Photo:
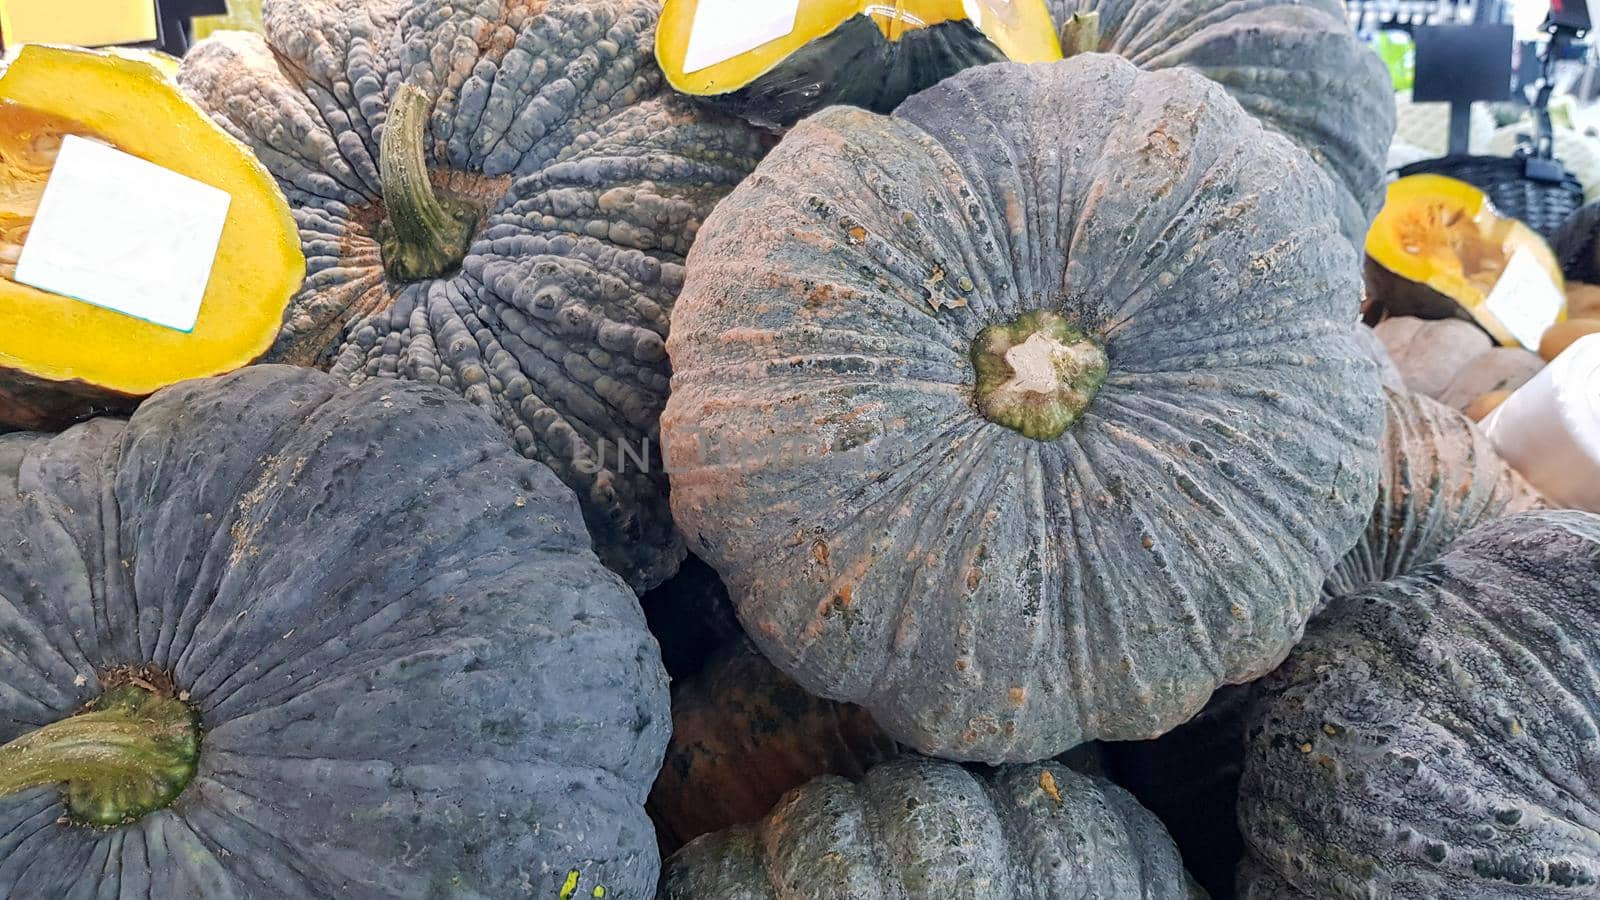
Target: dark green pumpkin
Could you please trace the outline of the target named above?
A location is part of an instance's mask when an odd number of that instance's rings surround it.
[[[895,739],[934,755],[998,762],[1049,757],[1086,740],[1151,738],[1193,716],[1217,686],[1269,672],[1299,637],[1326,574],[1356,539],[1371,512],[1383,411],[1374,368],[1354,339],[1358,277],[1333,221],[1327,186],[1304,155],[1254,121],[1216,85],[1183,68],[1148,74],[1113,56],[1087,54],[1059,64],[971,69],[908,101],[890,118],[838,107],[803,121],[702,227],[669,343],[676,375],[662,428],[672,466],[675,514],[693,548],[723,575],[748,633],[779,668],[817,695],[862,704]]]
[[[1593,896],[1600,886],[1600,769],[1600,681],[1595,677],[1600,651],[1600,516],[1575,510],[1510,515],[1472,531],[1435,562],[1403,576],[1339,598],[1312,624],[1306,640],[1276,673],[1263,680],[1249,732],[1250,745],[1241,792],[1240,821],[1249,852],[1238,883],[1243,897],[1554,898]]]
[[[1154,817],[1116,786],[1052,762],[1003,768],[980,775],[953,764],[907,756],[876,766],[857,783],[837,776],[823,776],[790,793],[760,822],[704,836],[667,859],[658,898],[665,900],[864,900],[871,898],[1050,900],[1069,897],[1087,900],[1157,900],[1190,896],[1185,872],[1168,835]]]
[[[438,387],[379,380],[342,393],[337,379],[306,369],[266,366],[161,391],[125,421],[99,418],[56,436],[13,434],[0,441],[0,743],[85,720],[74,714],[110,683],[146,696],[143,681],[200,717],[197,769],[173,766],[171,805],[106,829],[77,825],[87,811],[114,822],[133,808],[118,786],[102,787],[75,764],[70,792],[49,783],[0,797],[0,896],[21,898],[556,897],[570,880],[586,898],[601,887],[613,897],[648,897],[657,879],[657,851],[643,802],[667,741],[667,676],[634,597],[593,555],[573,496],[546,468],[517,456],[490,418]],[[0,750],[0,785],[20,771],[10,743]],[[86,782],[92,802],[63,804]]]
[[[685,254],[704,214],[751,169],[765,147],[758,134],[744,124],[699,112],[665,88],[652,54],[659,4],[653,0],[561,0],[456,4],[435,0],[400,3],[265,0],[264,36],[225,32],[194,48],[184,60],[179,82],[221,125],[256,151],[284,190],[299,226],[308,272],[268,361],[320,367],[355,385],[380,376],[445,385],[491,413],[523,454],[546,464],[577,494],[600,558],[642,592],[674,573],[685,551],[672,525],[657,442],[657,422],[670,374],[663,344]]]

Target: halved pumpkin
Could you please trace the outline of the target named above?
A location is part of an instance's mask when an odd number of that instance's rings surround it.
[[[1461,318],[1477,324],[1503,345],[1518,346],[1519,340],[1486,304],[1500,277],[1517,253],[1528,253],[1559,290],[1565,287],[1559,264],[1547,243],[1526,224],[1497,212],[1482,191],[1468,183],[1439,175],[1425,174],[1404,177],[1389,185],[1386,200],[1366,238],[1367,321],[1373,324],[1387,316],[1415,316],[1428,319]],[[1564,304],[1554,321],[1565,319]]]
[[[253,155],[182,96],[159,59],[148,54],[25,45],[0,78],[0,350],[0,428],[52,428],[100,411],[121,409],[173,382],[228,372],[257,359],[275,340],[287,303],[304,277],[305,263],[287,203],[268,172]],[[16,282],[16,268],[65,136],[89,138],[227,192],[232,198],[197,320],[191,332],[184,332]]]
[[[1042,0],[802,0],[790,32],[725,59],[689,55],[702,5],[707,16],[722,13],[724,2],[713,8],[710,0],[665,0],[657,34],[657,59],[674,89],[763,126],[786,126],[828,105],[851,105],[888,113],[905,98],[965,68],[997,61],[1044,62],[1063,58],[1051,12]],[[731,23],[699,23],[701,28],[732,27]],[[747,8],[740,5],[739,16],[747,16]]]

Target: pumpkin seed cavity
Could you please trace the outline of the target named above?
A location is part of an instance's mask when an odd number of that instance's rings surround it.
[[[977,376],[975,396],[978,408],[986,418],[1036,440],[1055,440],[1083,414],[1107,376],[1108,360],[1102,345],[1054,312],[1039,310],[1022,314],[1013,323],[988,326],[974,342],[972,357]]]
[[[65,117],[0,98],[0,278],[14,279],[21,253],[43,197],[44,190],[66,136],[74,135],[111,144],[93,133],[88,127]]]

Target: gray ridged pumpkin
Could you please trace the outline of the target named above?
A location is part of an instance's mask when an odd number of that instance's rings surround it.
[[[1309,160],[1255,122],[1217,86],[1184,68],[1148,74],[1113,56],[1090,54],[1052,65],[999,64],[966,71],[909,100],[890,118],[838,107],[801,123],[703,226],[668,342],[676,373],[662,428],[672,468],[675,516],[695,550],[724,576],[747,631],[773,663],[815,694],[862,704],[894,738],[932,755],[997,762],[1046,758],[1086,740],[1151,738],[1194,715],[1219,683],[1247,681],[1272,669],[1299,637],[1325,575],[1358,537],[1374,498],[1383,410],[1374,368],[1352,336],[1360,286]]]
[[[1542,496],[1499,456],[1487,436],[1464,415],[1424,396],[1385,389],[1389,417],[1380,447],[1382,461],[1378,497],[1370,521],[1361,538],[1329,576],[1323,588],[1326,595],[1335,596],[1406,573],[1438,557],[1458,537],[1490,519],[1542,505]]]
[[[128,420],[97,419],[56,436],[0,436],[0,443],[0,775],[0,896],[22,898],[553,897],[570,881],[625,897],[649,896],[659,860],[643,802],[668,738],[667,678],[636,602],[622,580],[594,558],[573,496],[546,468],[518,456],[489,417],[436,386],[377,381],[343,393],[336,378],[305,369],[268,365],[160,391]]]
[[[863,900],[878,898],[1049,900],[1071,897],[1087,900],[1154,900],[1189,897],[1186,875],[1172,842],[1157,820],[1121,788],[1053,762],[1007,767],[983,776],[953,764],[906,756],[874,767],[858,784],[837,776],[820,777],[786,795],[763,821],[701,837],[667,859],[658,898],[665,900]]]
[[[601,559],[643,591],[669,578],[684,554],[671,521],[655,436],[670,374],[663,343],[688,248],[702,217],[760,158],[762,140],[746,126],[698,112],[665,89],[652,52],[659,4],[651,0],[490,0],[459,5],[435,0],[265,0],[265,37],[227,32],[197,46],[185,59],[179,83],[227,129],[257,152],[287,194],[299,226],[309,272],[268,360],[320,367],[353,384],[375,377],[407,378],[447,386],[491,412],[523,454],[547,464],[577,493]]]
[[[1575,510],[1510,515],[1473,531],[1432,565],[1334,601],[1286,663],[1262,683],[1249,733],[1250,747],[1241,792],[1240,822],[1249,848],[1239,887],[1246,898],[1553,898],[1593,896],[1600,886],[1600,629],[1600,516]]]
[[[1380,59],[1351,32],[1341,0],[1049,0],[1058,24],[1066,27],[1076,13],[1098,14],[1098,50],[1119,54],[1148,70],[1190,66],[1224,86],[1239,103],[1272,131],[1285,135],[1312,157],[1335,181],[1335,201],[1342,231],[1354,247],[1363,247],[1367,228],[1382,203],[1387,152],[1396,127],[1391,81]]]

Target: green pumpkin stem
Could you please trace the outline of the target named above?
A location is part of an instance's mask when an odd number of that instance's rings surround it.
[[[1063,56],[1067,58],[1086,52],[1098,52],[1100,38],[1099,11],[1075,12],[1061,28],[1061,41]]]
[[[1011,323],[986,327],[973,343],[972,358],[977,378],[975,400],[984,417],[1035,440],[1050,441],[1060,437],[1084,412],[1107,377],[1109,361],[1101,343],[1072,326],[1064,317],[1052,312],[1040,310],[1024,313]]]
[[[105,827],[131,821],[170,804],[194,776],[197,765],[200,732],[198,715],[184,702],[130,684],[107,691],[91,709],[37,729],[0,747],[0,795],[51,784],[64,784],[68,809],[81,822]]]
[[[380,177],[387,217],[380,227],[383,262],[390,277],[405,283],[437,278],[458,267],[465,256],[477,224],[478,213],[469,206],[438,197],[431,182],[424,154],[426,127],[431,103],[425,91],[407,83],[399,88],[389,106],[380,147]]]

